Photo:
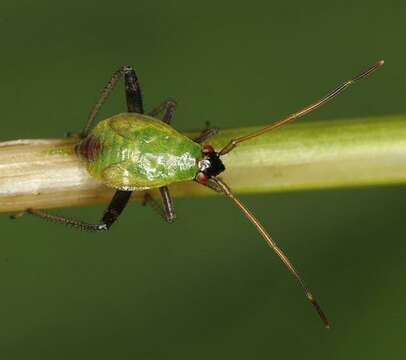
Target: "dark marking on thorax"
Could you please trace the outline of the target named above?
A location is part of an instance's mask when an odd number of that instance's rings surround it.
[[[89,136],[82,140],[81,141],[80,143],[76,145],[75,150],[78,156],[83,159],[89,161],[94,161],[97,157],[102,151],[103,147],[103,145],[99,138],[93,135],[89,135]]]

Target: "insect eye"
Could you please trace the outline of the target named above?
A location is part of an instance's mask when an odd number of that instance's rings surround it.
[[[209,180],[209,176],[206,174],[202,172],[199,172],[196,176],[196,181],[200,183],[205,183]]]
[[[207,154],[214,153],[215,151],[213,147],[210,145],[206,144],[204,145],[202,150],[203,154]]]

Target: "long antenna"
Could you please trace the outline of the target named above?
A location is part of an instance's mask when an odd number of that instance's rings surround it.
[[[232,140],[226,145],[223,147],[219,153],[219,155],[224,155],[231,151],[240,143],[247,140],[254,138],[283,125],[313,111],[328,102],[342,92],[348,87],[354,83],[358,81],[367,77],[378,69],[385,63],[382,59],[361,73],[349,80],[336,87],[336,88],[320,99],[297,112],[291,114],[286,117],[276,121],[265,127],[257,130],[251,133]]]
[[[324,324],[326,328],[330,328],[330,323],[322,309],[309,289],[301,278],[298,272],[285,254],[279,247],[270,235],[259,221],[243,203],[235,196],[227,185],[220,179],[215,177],[211,177],[210,180],[216,184],[212,188],[217,188],[227,196],[233,200],[243,213],[257,229],[261,235],[297,280],[303,289],[307,298],[311,303],[314,307]]]

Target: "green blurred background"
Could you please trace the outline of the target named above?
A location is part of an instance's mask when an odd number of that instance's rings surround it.
[[[293,279],[248,222],[226,198],[177,199],[178,222],[168,226],[150,210],[133,203],[110,233],[94,235],[28,218],[15,222],[8,221],[8,214],[1,214],[0,271],[0,358],[5,359],[244,359],[248,358],[363,359],[401,359],[406,356],[405,337],[406,326],[405,235],[406,186],[311,191],[243,196],[243,200],[252,208],[296,264],[320,300],[333,323],[333,330],[326,331]],[[221,128],[260,125],[295,110],[380,58],[387,61],[383,70],[302,121],[405,113],[406,72],[404,43],[406,6],[404,1],[236,1],[230,2],[208,1],[20,1],[2,0],[0,6],[0,69],[1,139],[58,137],[81,128],[101,87],[120,64],[134,64],[141,80],[146,107],[150,108],[169,95],[180,101],[174,126],[181,130],[198,130],[208,121]],[[96,221],[105,206],[62,210],[64,214]],[[103,111],[104,116],[124,110],[123,89],[118,90]]]

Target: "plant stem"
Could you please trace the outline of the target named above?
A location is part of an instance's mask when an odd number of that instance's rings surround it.
[[[226,167],[223,178],[236,193],[255,193],[368,185],[397,184],[406,183],[406,115],[358,119],[332,120],[321,122],[300,122],[292,124],[241,144],[232,153],[225,155],[223,159]],[[20,140],[0,143],[0,211],[17,211],[29,208],[46,208],[76,206],[106,202],[111,199],[113,191],[89,176],[84,163],[77,158],[73,149],[77,139],[58,139],[54,140]],[[171,191],[175,196],[195,196],[215,194],[207,189],[193,182],[172,184]],[[210,143],[218,149],[231,138],[243,135],[256,128],[222,130]],[[140,199],[143,194],[134,192],[134,198]]]

